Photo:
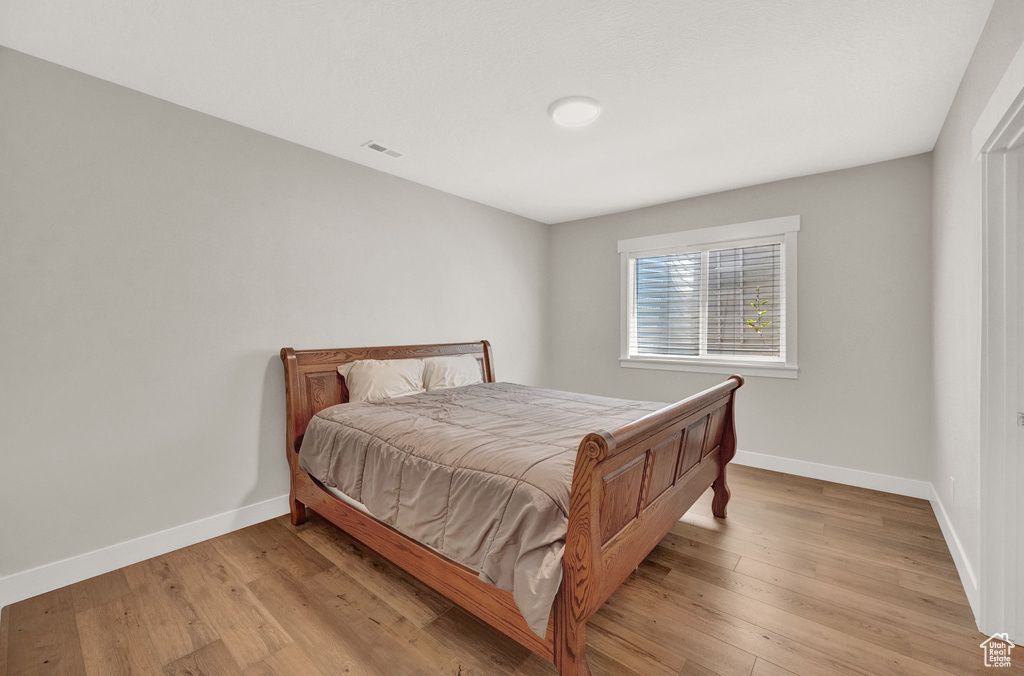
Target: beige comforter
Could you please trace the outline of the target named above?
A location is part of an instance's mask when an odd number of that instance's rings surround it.
[[[373,516],[449,558],[478,572],[482,579],[511,593],[532,630],[544,637],[552,604],[559,586],[574,461],[580,440],[589,432],[614,429],[665,405],[621,400],[501,383],[486,383],[374,402],[344,404],[323,410],[310,421],[301,446],[300,466],[314,477],[363,503]]]

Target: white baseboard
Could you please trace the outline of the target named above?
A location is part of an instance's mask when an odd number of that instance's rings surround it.
[[[739,450],[732,462],[738,464],[842,484],[928,500],[934,496],[934,490],[929,482],[847,468]]]
[[[957,569],[962,584],[976,620],[980,617],[980,597],[978,580],[946,511],[933,485],[931,485],[932,491],[930,501],[941,530]]]
[[[288,496],[284,495],[257,503],[72,557],[6,576],[0,578],[0,607],[129,565],[288,513]]]

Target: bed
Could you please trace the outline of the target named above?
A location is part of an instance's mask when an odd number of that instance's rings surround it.
[[[716,386],[669,406],[601,399],[496,382],[490,343],[472,343],[317,350],[281,350],[285,371],[291,522],[302,524],[307,507],[514,640],[556,665],[561,676],[588,676],[585,636],[586,622],[709,486],[713,486],[713,515],[724,519],[729,496],[725,469],[735,453],[734,397],[743,380],[737,375]],[[524,593],[508,584],[499,586],[500,572],[484,571],[466,547],[450,544],[454,538],[410,537],[409,516],[389,515],[383,507],[367,508],[347,494],[361,489],[350,480],[344,493],[317,460],[330,457],[336,472],[352,463],[332,450],[316,453],[332,429],[347,426],[374,440],[380,435],[371,426],[388,418],[393,426],[417,427],[418,438],[441,449],[447,444],[476,448],[483,444],[474,436],[516,411],[526,411],[519,418],[536,421],[537,433],[525,432],[520,419],[518,436],[554,450],[540,454],[546,463],[530,460],[521,471],[513,466],[498,478],[509,486],[507,505],[517,489],[532,504],[555,504],[547,513],[561,530],[545,530],[526,551],[541,553],[517,568],[517,581],[530,571],[531,561],[556,562],[560,569],[538,577],[538,593],[543,612],[523,606]],[[360,360],[423,359],[467,355],[478,360],[482,384],[427,396],[397,398],[374,407],[349,403],[349,391],[338,368]],[[593,414],[615,424],[614,429],[587,429]],[[553,411],[550,421],[528,413],[543,408]],[[580,436],[566,452],[563,448],[576,429]],[[547,474],[538,474],[535,466],[550,464]],[[307,431],[311,440],[299,457]],[[519,545],[519,536],[502,536]],[[470,464],[460,451],[459,464]],[[386,448],[410,445],[403,440]]]

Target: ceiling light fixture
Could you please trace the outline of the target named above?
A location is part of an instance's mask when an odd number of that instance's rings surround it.
[[[548,113],[556,123],[562,126],[575,127],[588,125],[598,118],[601,112],[601,107],[597,100],[583,96],[569,96],[553,102],[549,108]]]

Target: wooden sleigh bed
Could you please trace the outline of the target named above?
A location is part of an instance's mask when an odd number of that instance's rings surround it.
[[[495,382],[491,347],[487,341],[471,343],[316,350],[281,349],[285,372],[287,415],[287,455],[290,471],[291,523],[301,525],[309,508],[440,593],[556,666],[560,676],[588,676],[585,636],[586,622],[643,560],[710,485],[714,488],[713,514],[724,519],[730,494],[726,481],[726,469],[736,450],[734,411],[735,390],[744,382],[739,376],[613,430],[596,430],[581,439],[572,477],[567,535],[562,566],[562,580],[544,639],[529,629],[511,594],[481,580],[474,571],[455,562],[337,498],[299,466],[299,449],[308,423],[318,411],[348,401],[348,393],[337,366],[361,359],[400,359],[471,354],[479,360],[484,382]]]

